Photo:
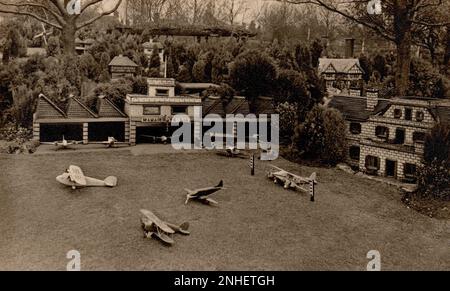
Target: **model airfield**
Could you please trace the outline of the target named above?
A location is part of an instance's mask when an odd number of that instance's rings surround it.
[[[247,160],[222,158],[211,152],[172,152],[165,148],[161,153],[152,146],[139,146],[129,150],[75,153],[71,151],[30,156],[0,156],[0,168],[3,174],[0,183],[0,204],[3,222],[0,226],[0,255],[3,270],[65,270],[67,262],[66,253],[72,250],[80,251],[82,270],[342,270],[365,270],[367,263],[366,254],[371,250],[379,250],[383,257],[383,269],[444,269],[442,258],[448,255],[448,246],[445,238],[446,222],[429,219],[407,209],[397,200],[398,194],[394,189],[335,170],[303,167],[280,159],[275,162],[276,166],[306,177],[315,171],[320,179],[315,203],[310,202],[306,193],[287,191],[271,182],[265,177],[270,165],[257,161],[256,176],[251,176]],[[158,241],[143,238],[139,209],[150,209],[166,221],[177,222],[190,221],[189,236],[176,235],[174,246],[168,247]],[[118,177],[118,186],[114,188],[82,188],[75,191],[56,182],[55,177],[72,164],[82,167],[85,175],[99,177],[110,175]],[[214,194],[214,199],[220,203],[217,208],[199,203],[184,204],[187,195],[183,188],[195,189],[202,186],[215,185],[223,178],[228,189]]]

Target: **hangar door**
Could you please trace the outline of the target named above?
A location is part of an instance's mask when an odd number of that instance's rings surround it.
[[[67,140],[71,141],[72,140],[79,141],[83,141],[83,124],[40,124],[40,142],[49,142],[62,141],[63,137]]]
[[[100,142],[108,140],[108,137],[113,137],[120,142],[125,142],[125,122],[108,122],[104,123],[100,122],[101,123],[89,123],[88,132],[89,130],[89,136],[88,134],[89,141],[96,142]]]

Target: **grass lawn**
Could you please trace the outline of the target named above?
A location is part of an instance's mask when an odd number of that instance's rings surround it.
[[[256,176],[251,178],[247,160],[223,158],[212,153],[159,153],[146,154],[142,149],[134,151],[62,152],[57,154],[25,155],[0,155],[0,270],[65,270],[67,262],[66,255],[69,250],[78,250],[81,254],[81,270],[356,270],[365,270],[368,260],[366,256],[369,250],[380,250],[383,270],[450,270],[450,221],[431,219],[405,207],[396,189],[331,169],[308,168],[279,159],[274,164],[305,176],[317,170],[319,183],[315,203],[310,203],[307,194],[286,191],[264,177],[269,163],[258,162]],[[156,240],[143,239],[138,213],[141,208],[152,210],[164,218],[175,223],[190,221],[191,236],[175,235],[175,246],[167,247]],[[119,186],[113,189],[90,188],[73,191],[58,184],[54,179],[71,164],[82,166],[86,175],[101,178],[111,175],[118,176]],[[192,202],[184,206],[185,195],[184,188],[193,189],[217,184],[223,178],[228,189],[214,195],[214,199],[220,202],[219,207],[211,207]]]

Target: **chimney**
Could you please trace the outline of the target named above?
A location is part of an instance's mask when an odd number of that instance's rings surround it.
[[[376,107],[378,104],[378,90],[376,89],[367,89],[366,92],[367,102],[367,106],[366,110],[370,111],[374,111]]]
[[[353,38],[346,38],[345,41],[345,57],[348,58],[354,58],[354,53],[355,39]]]
[[[353,97],[360,97],[361,95],[361,89],[359,88],[353,87],[349,89],[349,95]]]

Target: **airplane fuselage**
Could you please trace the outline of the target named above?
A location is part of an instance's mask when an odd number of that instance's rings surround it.
[[[85,185],[81,185],[75,182],[70,179],[70,175],[68,173],[64,173],[56,178],[57,181],[62,184],[69,187],[75,188],[94,187],[101,187],[105,186],[105,181],[100,180],[88,177],[85,177],[87,184]]]

